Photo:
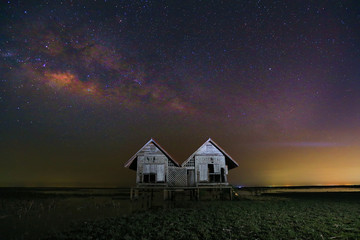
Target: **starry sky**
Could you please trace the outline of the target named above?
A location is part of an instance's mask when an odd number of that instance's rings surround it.
[[[0,186],[129,186],[135,184],[135,173],[122,165],[152,137],[181,164],[210,136],[239,163],[239,167],[230,171],[229,181],[234,185],[257,186],[338,184],[360,184],[360,4],[357,0],[302,1],[233,1],[175,1],[89,0],[19,1],[12,0],[0,2]]]

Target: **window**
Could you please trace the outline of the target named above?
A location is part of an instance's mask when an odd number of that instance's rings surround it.
[[[221,180],[220,165],[218,164],[208,164],[209,178],[210,182],[214,183],[221,182]]]
[[[165,168],[164,164],[144,164],[143,167],[143,173],[142,175],[143,183],[156,183],[165,182]]]
[[[214,173],[214,164],[208,164],[208,167],[209,173]]]
[[[153,173],[151,173],[151,165],[149,164],[144,164],[143,167],[143,182],[145,183],[149,183],[154,182],[156,181],[152,179],[155,179],[155,176],[151,176],[155,174]]]
[[[185,165],[187,167],[195,167],[195,161],[194,157],[190,159]]]
[[[157,175],[156,176],[156,181],[159,182],[163,182],[165,181],[164,177],[165,179],[165,166],[162,164],[158,164],[160,165],[155,165],[157,166],[156,171]]]
[[[200,164],[199,167],[199,175],[200,173],[199,180],[202,181],[208,181],[208,170],[206,164]]]
[[[153,173],[149,173],[147,174],[143,174],[144,183],[155,183],[156,181],[155,182],[156,176],[157,175]]]

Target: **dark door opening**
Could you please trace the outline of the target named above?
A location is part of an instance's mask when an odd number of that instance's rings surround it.
[[[225,172],[224,168],[221,168],[221,182],[226,182],[226,181],[225,178],[226,180],[225,176]]]
[[[187,172],[187,182],[188,186],[195,186],[195,170],[193,169],[188,169]]]

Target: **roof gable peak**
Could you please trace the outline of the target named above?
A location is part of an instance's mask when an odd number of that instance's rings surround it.
[[[230,160],[227,162],[231,165],[229,165],[229,169],[233,168],[238,167],[238,163],[227,153],[214,141],[210,138],[202,144],[186,161],[182,163],[182,166],[186,166],[185,165],[190,159],[194,157],[194,156],[202,147],[208,143],[212,144],[212,145],[220,151],[224,155],[227,160]]]
[[[134,154],[124,165],[124,167],[129,167],[136,158],[139,152],[141,152],[145,147],[151,143],[153,143],[165,156],[177,166],[181,166],[180,165],[177,161],[175,161],[173,157],[168,153],[152,138],[150,138],[150,140]]]

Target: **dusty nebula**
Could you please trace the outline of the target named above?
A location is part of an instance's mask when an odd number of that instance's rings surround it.
[[[360,4],[356,1],[178,1],[115,1],[111,0],[77,1],[73,0],[39,1],[10,1],[1,1],[0,10],[0,186],[127,186],[135,183],[135,177],[122,164],[153,136],[180,164],[209,137],[213,138],[239,163],[239,167],[230,173],[229,182],[245,186],[268,185],[360,184]]]

